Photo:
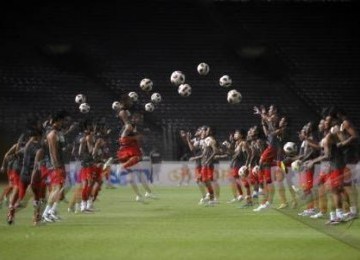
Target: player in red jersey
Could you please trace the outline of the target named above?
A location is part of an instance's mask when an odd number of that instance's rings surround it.
[[[151,190],[143,173],[136,174],[131,168],[141,161],[142,157],[142,152],[139,144],[142,137],[137,131],[134,119],[128,109],[130,103],[128,99],[120,101],[120,107],[118,112],[118,116],[122,124],[122,128],[120,133],[119,144],[119,148],[117,152],[117,159],[121,162],[122,166],[128,173],[128,179],[131,186],[136,195],[136,201],[140,202],[144,201],[142,196],[136,183],[136,178],[138,178],[146,192],[145,193],[145,198],[155,198],[151,191]]]

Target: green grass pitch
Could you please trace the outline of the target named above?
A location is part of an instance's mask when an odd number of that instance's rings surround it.
[[[52,259],[190,259],[340,259],[360,259],[360,219],[337,226],[325,226],[325,219],[317,220],[297,216],[298,210],[285,209],[280,211],[273,208],[257,214],[250,209],[238,209],[239,204],[227,204],[226,201],[231,197],[229,187],[222,187],[220,204],[213,207],[207,207],[196,205],[200,197],[196,186],[187,187],[153,187],[154,191],[158,196],[159,200],[150,200],[145,204],[135,202],[135,196],[129,187],[120,187],[116,189],[103,189],[96,206],[97,210],[94,214],[81,214],[67,213],[67,204],[61,203],[59,209],[62,218],[61,222],[34,227],[31,223],[32,217],[31,200],[26,208],[16,213],[15,225],[9,226],[6,222],[6,208],[0,209],[0,259]],[[68,200],[72,194],[71,190],[67,195]]]

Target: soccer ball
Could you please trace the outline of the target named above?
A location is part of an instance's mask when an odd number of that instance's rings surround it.
[[[115,110],[119,110],[121,106],[120,102],[118,101],[114,101],[112,104],[112,109]]]
[[[238,174],[239,176],[243,178],[247,176],[248,172],[248,170],[247,166],[243,166],[239,169]]]
[[[288,142],[284,145],[283,149],[285,153],[285,154],[290,155],[294,155],[297,151],[297,145],[293,142]]]
[[[204,63],[200,63],[197,67],[197,70],[200,75],[206,75],[208,74],[210,69],[208,64]]]
[[[151,96],[151,101],[154,103],[160,103],[162,99],[161,95],[158,93],[153,93]]]
[[[227,99],[228,103],[232,104],[236,104],[241,102],[242,98],[242,95],[237,90],[233,89],[234,90],[230,90],[227,95]]]
[[[178,92],[181,96],[186,97],[190,95],[191,95],[191,86],[188,84],[181,84],[178,88]]]
[[[90,110],[90,105],[87,103],[82,103],[81,105],[80,103],[79,109],[81,113],[88,113]]]
[[[207,146],[207,147],[215,145],[216,142],[215,139],[209,136],[205,138],[204,141],[205,146]]]
[[[229,141],[225,140],[222,144],[222,146],[226,147],[228,150],[231,146],[231,145]]]
[[[148,112],[153,112],[155,108],[154,104],[150,102],[148,103],[146,103],[145,106],[145,110]]]
[[[295,160],[295,161],[291,163],[291,167],[292,171],[298,172],[300,169],[302,164],[301,160]]]
[[[75,101],[76,103],[81,104],[86,102],[86,97],[82,94],[78,94],[77,96],[76,94]]]
[[[145,79],[142,79],[140,83],[140,87],[142,90],[147,92],[151,91],[153,86],[153,82],[149,79],[147,78],[143,78]]]
[[[137,102],[138,100],[138,94],[135,92],[129,92],[128,95],[130,99],[134,102]]]
[[[185,75],[180,71],[174,71],[171,75],[170,79],[171,83],[175,85],[176,86],[183,84],[185,81]]]
[[[252,172],[253,175],[258,175],[258,174],[260,171],[260,167],[261,166],[257,165],[253,167]]]
[[[232,78],[231,80],[230,76],[226,75],[223,75],[219,80],[219,85],[223,87],[227,87],[226,88],[231,86],[232,84]]]

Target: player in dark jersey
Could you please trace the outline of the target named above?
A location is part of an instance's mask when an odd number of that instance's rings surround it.
[[[196,131],[193,138],[192,139],[190,134],[189,132],[186,136],[186,140],[190,150],[192,153],[192,155],[196,157],[201,155],[202,153],[202,148],[204,140],[202,138],[202,131],[205,131],[205,127],[199,127]],[[201,205],[206,196],[206,192],[204,184],[201,179],[201,159],[199,158],[195,160],[194,159],[195,165],[195,181],[198,187],[201,194],[201,198],[199,202]]]
[[[65,117],[69,114],[65,111],[59,111],[54,114],[51,121],[51,127],[50,131],[46,135],[46,140],[48,145],[50,158],[52,167],[52,171],[50,179],[51,190],[48,198],[47,205],[45,209],[43,214],[43,218],[47,221],[52,221],[60,219],[57,215],[57,205],[60,200],[63,187],[66,178],[65,165],[62,145],[63,145],[61,133],[60,134]]]
[[[325,137],[323,143],[324,150],[324,154],[312,160],[308,161],[305,165],[308,169],[312,168],[316,162],[320,162],[324,160],[329,160],[330,166],[330,173],[328,178],[329,180],[332,196],[332,202],[330,214],[330,219],[326,224],[337,224],[344,220],[342,208],[342,203],[341,194],[343,191],[343,187],[344,173],[345,163],[343,154],[340,148],[338,148],[337,144],[340,140],[338,134],[340,126],[335,124],[333,119],[330,115],[325,118],[325,124],[328,129],[330,125],[331,126],[330,130]]]
[[[350,219],[358,217],[358,197],[357,182],[356,184],[357,177],[356,166],[359,161],[359,136],[357,131],[354,126],[351,122],[342,111],[338,111],[337,116],[340,121],[340,130],[338,135],[340,140],[337,145],[342,151],[344,155],[344,159],[346,166],[344,170],[344,192],[348,195],[349,199],[348,203],[349,207],[344,215],[348,219]]]

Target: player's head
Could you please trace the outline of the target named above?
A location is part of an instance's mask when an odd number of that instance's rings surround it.
[[[55,112],[52,116],[51,121],[52,128],[53,127],[57,129],[61,129],[63,126],[64,122],[69,115],[69,113],[67,111],[63,110]]]
[[[284,117],[281,118],[279,122],[279,127],[282,128],[286,127],[288,124],[288,118],[284,116]]]
[[[277,114],[277,110],[278,111],[276,106],[272,104],[272,105],[269,106],[268,112],[269,116]]]
[[[318,124],[318,130],[320,133],[324,132],[325,128],[325,119],[321,119]]]

